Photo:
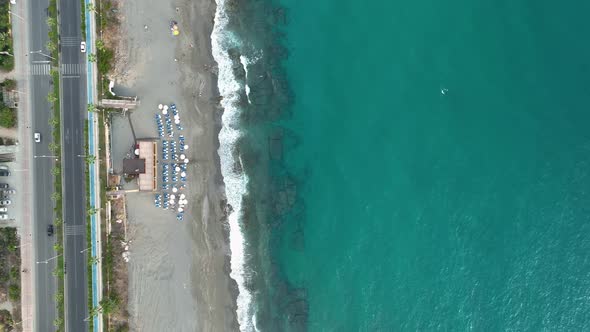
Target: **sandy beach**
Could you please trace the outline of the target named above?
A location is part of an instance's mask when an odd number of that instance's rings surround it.
[[[130,242],[129,285],[129,307],[131,330],[136,331],[230,331],[238,329],[235,304],[236,287],[229,275],[229,252],[223,184],[219,169],[218,140],[221,112],[218,106],[214,61],[211,55],[210,37],[216,4],[210,0],[147,2],[138,1],[121,3],[121,37],[116,54],[115,78],[118,92],[139,96],[142,105],[130,115],[137,138],[158,136],[153,118],[159,103],[176,103],[179,109],[189,150],[187,154],[189,159],[187,192],[189,206],[183,222],[176,221],[174,213],[154,207],[153,194],[135,193],[127,194]],[[113,153],[115,173],[121,171],[120,159],[129,151],[133,138],[126,118],[118,116],[113,119]],[[181,32],[180,36],[172,37],[169,27],[170,20],[178,21]]]

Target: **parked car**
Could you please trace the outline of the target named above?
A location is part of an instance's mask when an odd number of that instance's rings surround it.
[[[0,220],[6,220],[8,219],[8,215],[5,213],[0,213]]]
[[[84,53],[86,52],[86,45],[85,41],[82,41],[80,45],[81,52]]]
[[[0,169],[0,176],[9,176],[10,174],[11,173],[7,170]]]
[[[0,207],[0,212],[7,212],[7,207]]]
[[[9,185],[5,183],[0,183],[0,188],[3,189],[9,188]]]
[[[40,143],[41,141],[41,134],[37,132],[35,132],[34,135],[34,140],[36,143]]]
[[[7,170],[8,171],[9,170],[8,166],[4,165],[0,165],[0,170]]]
[[[11,200],[1,200],[0,203],[0,205],[5,205],[3,206],[8,205],[12,204],[11,203]]]
[[[17,192],[13,189],[4,189],[0,192],[2,192],[2,194],[6,195],[10,194],[14,194]]]
[[[51,223],[49,226],[48,224],[47,230],[47,234],[48,236],[52,236],[54,233],[54,227]]]

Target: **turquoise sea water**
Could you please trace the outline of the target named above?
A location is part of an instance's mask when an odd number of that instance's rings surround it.
[[[241,153],[257,156],[245,159],[245,172],[251,172],[248,201],[255,207],[244,214],[243,226],[248,243],[251,291],[259,330],[360,331],[468,330],[579,331],[590,329],[590,83],[589,2],[521,1],[367,1],[337,0],[311,1],[281,0],[280,6],[252,0],[252,9],[267,8],[265,21],[283,34],[273,41],[286,47],[287,58],[267,51],[258,54],[258,64],[248,68],[248,84],[254,83],[252,72],[263,73],[261,62],[279,59],[270,65],[275,79],[288,86],[289,102],[279,103],[280,117],[268,105],[248,108],[243,125],[249,137]],[[253,45],[269,41],[257,34]],[[252,84],[252,94],[259,93],[261,84]],[[281,150],[272,144],[279,135]]]

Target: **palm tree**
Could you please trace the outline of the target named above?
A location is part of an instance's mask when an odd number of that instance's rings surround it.
[[[48,145],[48,149],[52,152],[54,153],[59,150],[59,146],[58,144],[54,142],[50,142]]]
[[[56,201],[60,199],[61,198],[61,194],[58,192],[53,192],[51,195],[51,200]]]
[[[55,94],[51,93],[47,95],[47,101],[51,104],[55,104],[57,101],[57,96],[56,98]]]
[[[105,49],[105,45],[103,41],[104,40],[98,39],[96,42],[96,48],[100,51],[104,51]]]
[[[93,104],[91,103],[89,104],[88,104],[87,108],[88,112],[98,112],[99,110],[100,109]]]
[[[53,117],[52,116],[49,120],[49,125],[53,127],[57,127],[59,124],[59,120],[57,118]]]
[[[98,211],[98,209],[94,207],[92,207],[88,209],[87,214],[89,216],[91,216],[97,213]]]
[[[56,50],[57,49],[55,43],[51,42],[53,41],[49,41],[46,43],[46,47],[47,49],[50,53],[54,53]]]
[[[83,158],[85,158],[85,162],[89,165],[94,163],[96,161],[96,157],[93,155],[87,155]]]
[[[54,246],[53,245],[55,251],[59,253],[60,252],[63,250],[63,246],[59,243],[55,243]]]
[[[92,257],[88,260],[88,264],[91,266],[97,264],[98,264],[99,260],[99,257],[96,257],[94,256]]]

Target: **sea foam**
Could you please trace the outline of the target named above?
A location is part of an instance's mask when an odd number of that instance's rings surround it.
[[[242,209],[242,198],[247,192],[248,177],[242,172],[243,167],[234,167],[238,162],[241,166],[241,161],[233,152],[242,134],[239,129],[239,115],[241,111],[239,104],[240,95],[246,88],[238,81],[232,69],[232,61],[227,53],[228,49],[239,47],[241,43],[237,37],[228,29],[229,18],[226,9],[226,0],[216,0],[217,6],[211,38],[213,56],[218,65],[218,89],[223,98],[221,104],[224,110],[222,117],[222,127],[219,134],[220,147],[218,151],[220,158],[221,170],[225,185],[226,197],[232,209],[228,217],[229,227],[229,237],[231,253],[231,268],[230,277],[235,280],[238,286],[239,293],[237,297],[237,318],[241,331],[252,331],[256,329],[253,323],[252,294],[246,289],[245,285],[248,274],[246,265],[245,238],[240,226]]]

